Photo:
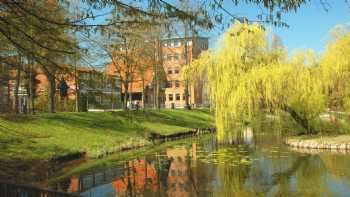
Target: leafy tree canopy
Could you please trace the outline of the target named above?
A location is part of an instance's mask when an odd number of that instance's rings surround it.
[[[215,109],[216,119],[219,136],[223,136],[224,131],[230,129],[233,124],[238,121],[251,121],[260,114],[266,112],[277,114],[283,111],[289,113],[296,122],[310,132],[316,132],[309,122],[319,117],[320,113],[325,111],[327,100],[327,95],[324,90],[324,84],[328,82],[332,83],[330,79],[325,82],[324,78],[320,77],[322,73],[327,72],[318,65],[316,54],[312,50],[298,51],[288,60],[282,47],[273,47],[267,38],[267,33],[264,27],[258,24],[241,23],[237,21],[223,35],[217,48],[202,54],[201,57],[193,62],[184,69],[184,76],[190,79],[196,79],[200,78],[207,77],[207,86],[212,104]],[[192,77],[197,75],[197,78]]]

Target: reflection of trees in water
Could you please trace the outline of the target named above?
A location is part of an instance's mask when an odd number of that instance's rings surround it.
[[[296,189],[298,194],[301,194],[305,196],[333,196],[330,190],[329,185],[326,184],[325,179],[324,179],[327,172],[327,170],[324,165],[322,161],[318,155],[309,155],[304,157],[306,158],[299,164],[299,168],[295,170],[295,176],[297,187]]]
[[[168,173],[166,176],[166,180],[163,179],[163,184],[165,191],[162,196],[177,197],[188,197],[186,196],[195,197],[204,197],[209,195],[208,191],[209,191],[212,186],[210,180],[212,180],[215,175],[215,170],[213,170],[213,166],[209,166],[197,161],[197,144],[193,143],[191,147],[185,146],[177,148],[169,148],[166,152],[168,162],[169,160]],[[162,191],[159,192],[162,193]]]
[[[257,150],[251,155],[259,160],[253,162],[251,166],[246,166],[230,167],[226,165],[218,165],[218,167],[220,178],[219,182],[221,184],[218,192],[220,192],[225,196],[230,196],[230,194],[238,196],[266,195],[268,194],[274,196],[294,195],[311,196],[318,196],[323,195],[328,196],[332,196],[331,188],[330,187],[325,180],[327,169],[322,160],[319,156],[302,155],[290,153],[290,157],[277,157],[271,158],[268,153]],[[338,164],[332,163],[334,167]],[[344,162],[344,166],[348,163]]]
[[[191,147],[173,148],[168,148],[166,151],[166,155],[158,154],[157,152],[156,156],[148,157],[144,165],[141,159],[140,161],[135,160],[126,162],[124,169],[124,174],[121,178],[117,179],[113,182],[115,186],[119,186],[116,189],[118,196],[136,196],[140,195],[147,196],[155,196],[160,197],[165,196],[184,197],[189,196],[193,197],[198,196],[202,197],[208,195],[205,189],[210,186],[209,178],[207,174],[212,174],[213,178],[215,171],[209,170],[207,165],[203,165],[197,164],[196,157],[196,145],[193,143]],[[148,174],[150,170],[140,170],[141,166],[147,169],[150,165],[155,171],[154,175]],[[150,177],[152,177],[152,181],[149,182]]]
[[[245,180],[247,179],[249,170],[249,166],[245,165],[239,165],[235,167],[230,166],[221,164],[218,164],[218,172],[220,177],[218,181],[220,185],[218,187],[216,192],[214,193],[219,194],[226,197],[233,196],[255,196],[259,193],[249,188],[245,187]]]
[[[341,179],[340,169],[344,169],[345,174],[350,175],[350,169],[348,168],[350,160],[345,157],[335,157],[332,155],[302,155],[289,152],[289,157],[280,157],[276,156],[271,158],[268,153],[257,150],[253,153],[249,151],[246,154],[259,159],[250,165],[229,166],[226,162],[220,164],[220,157],[217,158],[219,162],[217,165],[210,165],[194,161],[188,162],[187,166],[191,166],[189,176],[187,180],[193,183],[192,196],[207,196],[211,195],[218,196],[256,196],[270,194],[273,196],[283,196],[287,195],[302,196],[318,196],[322,195],[329,196],[333,196],[331,185],[327,185],[326,177],[329,172],[334,177]],[[209,180],[213,180],[216,175],[218,185],[213,192],[209,190],[214,187]],[[194,167],[193,162],[196,163]]]
[[[349,189],[350,187],[350,182],[345,180],[349,180],[350,176],[350,155],[348,154],[342,155],[344,154],[340,154],[334,153],[336,154],[328,153],[320,153],[319,155],[321,160],[322,160],[324,165],[327,170],[327,171],[331,178],[332,178],[336,181],[341,181],[346,184]]]
[[[246,163],[232,163],[235,161],[239,161],[246,160],[250,152],[241,153],[239,149],[229,149],[229,153],[224,146],[220,146],[215,148],[217,153],[218,153],[215,158],[217,161],[216,167],[216,171],[218,172],[216,181],[218,185],[215,188],[214,192],[215,196],[223,196],[227,197],[232,196],[257,196],[258,193],[250,188],[247,188],[244,184],[249,175],[249,170],[250,166]],[[233,135],[224,138],[234,137],[224,143],[228,144],[236,144],[242,142],[242,138],[235,136],[237,135]],[[220,145],[224,142],[220,141]]]
[[[285,160],[280,163],[281,161],[276,164],[276,160],[270,160],[267,166],[271,166],[273,172],[271,176],[269,177],[271,181],[270,183],[266,185],[264,193],[269,193],[275,196],[291,195],[314,196],[318,196],[323,195],[328,196],[332,196],[330,190],[324,180],[324,176],[326,172],[326,170],[321,160],[317,155],[313,156],[307,155],[299,156],[295,159],[289,160]],[[254,178],[259,180],[263,177],[256,176]],[[266,165],[258,166],[263,170]]]
[[[335,180],[340,180],[345,177],[347,176],[348,178],[350,175],[350,159],[348,154],[343,155],[341,154],[334,154],[326,153],[324,154],[320,153],[320,158],[323,162],[329,173]]]
[[[208,142],[201,143],[199,147],[195,144],[174,148],[168,148],[165,152],[161,152],[154,155],[145,157],[141,159],[126,161],[122,167],[122,171],[111,182],[116,183],[119,179],[121,185],[118,187],[114,186],[118,196],[138,196],[161,197],[165,196],[184,197],[190,196],[192,197],[221,196],[225,197],[238,196],[257,196],[261,195],[276,196],[331,196],[335,194],[334,187],[329,181],[337,180],[342,183],[346,182],[349,178],[350,174],[350,159],[345,155],[335,155],[325,154],[313,155],[288,152],[279,142],[281,139],[277,137],[259,138],[259,136],[254,136],[254,140],[259,146],[218,146],[215,140],[208,140]],[[204,163],[202,159],[196,160],[202,156],[196,154],[201,149],[205,149],[204,154],[214,151],[216,154],[215,158],[218,162],[210,163]],[[248,157],[254,159],[251,164],[245,163],[229,163],[234,160],[239,161]],[[70,183],[78,185],[76,181],[72,179]],[[222,149],[225,154],[220,153],[221,148]]]
[[[125,163],[125,171],[123,176],[116,180],[112,182],[113,187],[114,186],[118,196],[135,196],[147,193],[151,194],[157,191],[158,187],[157,174],[154,162],[150,162],[145,159],[132,160]]]
[[[80,193],[84,191],[84,194],[92,192],[94,196],[100,196],[96,188],[103,187],[106,183],[110,183],[110,186],[117,195],[122,197],[141,196],[157,197],[170,196],[180,197],[183,196],[206,196],[208,195],[205,190],[210,184],[210,182],[206,181],[211,179],[206,175],[211,172],[213,178],[215,171],[213,170],[208,170],[208,165],[198,165],[196,160],[196,146],[195,144],[190,147],[185,146],[182,148],[171,148],[167,149],[166,154],[161,153],[143,158],[123,162],[116,168],[103,171],[99,171],[78,177],[73,177],[69,180],[70,182],[68,191]],[[110,179],[105,177],[108,174],[112,174]],[[101,176],[105,178],[99,179],[95,178]]]

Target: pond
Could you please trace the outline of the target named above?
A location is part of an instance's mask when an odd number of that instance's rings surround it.
[[[111,165],[95,168],[61,179],[57,182],[51,182],[46,186],[53,190],[89,197],[128,197],[134,196],[157,197],[205,197],[214,196],[220,197],[243,196],[350,196],[350,153],[325,151],[317,152],[308,150],[292,149],[283,144],[284,138],[277,132],[253,132],[252,129],[247,129],[244,136],[238,140],[229,140],[219,143],[214,135],[207,135],[197,138],[181,140],[157,151],[132,157],[126,160],[116,162]]]

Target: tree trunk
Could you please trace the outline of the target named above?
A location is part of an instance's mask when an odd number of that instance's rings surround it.
[[[56,88],[56,84],[55,77],[53,75],[49,74],[48,76],[49,82],[49,112],[51,113],[55,113],[55,104]]]
[[[10,97],[11,95],[11,85],[8,81],[7,86],[7,107],[6,111],[10,112],[12,108],[12,102]]]
[[[159,77],[157,77],[156,93],[156,105],[158,110],[160,110],[160,86]]]
[[[159,54],[159,47],[157,42],[158,40],[158,38],[154,40],[154,44],[153,59],[153,70],[154,75],[152,84],[153,94],[153,108],[156,109],[157,107],[157,83],[158,73],[157,64],[158,66],[157,58],[157,54]]]
[[[29,96],[28,103],[28,112],[29,114],[33,114],[35,113],[34,98],[34,92],[35,94],[34,85],[34,80],[35,78],[33,74],[33,61],[32,58],[29,64],[28,83],[28,98]]]
[[[144,81],[144,77],[142,77],[142,103],[143,111],[145,111],[145,92]]]
[[[158,110],[160,110],[160,78],[159,73],[160,75],[160,69],[161,69],[163,65],[162,56],[162,48],[160,38],[158,38],[157,41],[157,49],[158,47],[157,56],[157,61],[158,59],[156,66],[157,77],[156,80],[156,105]]]
[[[15,100],[15,112],[17,115],[20,111],[19,110],[20,107],[19,106],[19,89],[20,85],[21,73],[20,66],[21,62],[20,62],[17,68],[16,83],[14,94]]]
[[[119,89],[120,101],[122,105],[123,106],[121,106],[123,110],[125,105],[123,98],[122,99],[123,91],[122,90],[123,82],[120,76],[119,81]]]
[[[80,91],[79,89],[78,82],[79,78],[78,80],[78,75],[76,63],[75,61],[75,75],[74,73],[75,81],[75,89],[76,93],[75,104],[75,111],[78,112],[80,111],[79,106]]]
[[[153,101],[152,99],[153,105],[153,109],[156,109],[156,105],[157,107],[156,102],[156,83],[153,84],[153,90],[152,88],[153,92]],[[154,79],[155,81],[156,75],[155,73]]]
[[[156,78],[158,78],[157,67],[157,63],[155,63],[154,66],[154,77],[153,82],[154,80],[153,87],[153,108],[156,109],[157,107],[157,83],[158,79]]]
[[[307,134],[316,134],[317,132],[312,126],[309,121],[309,120],[299,115],[294,109],[290,107],[285,105],[283,108],[284,111],[290,114],[293,119],[307,131]]]
[[[133,93],[132,90],[133,92],[132,87],[133,80],[131,76],[130,79],[131,77],[130,84],[130,91],[128,90],[129,95],[129,99],[131,110],[133,108],[132,99],[132,94]]]
[[[127,102],[128,100],[128,82],[127,81],[123,83],[124,85],[124,96],[123,101],[124,99],[123,104],[124,102],[123,107],[123,108],[125,111],[128,110]]]
[[[186,78],[184,82],[185,90],[184,88],[185,102],[185,109],[186,109],[190,110],[191,108],[189,102],[189,83],[187,79]],[[189,62],[188,51],[188,43],[186,39],[187,39],[188,35],[188,27],[186,23],[185,25],[185,53],[184,51],[185,55],[185,63],[187,66]]]
[[[189,102],[189,90],[188,85],[189,87],[188,80],[185,80],[185,85],[184,83],[185,87],[184,93],[185,95],[185,109],[190,110],[191,108]]]
[[[114,90],[116,88],[115,85],[115,81],[111,78],[110,82],[111,84],[111,98],[110,96],[111,100],[111,109],[114,109],[115,108],[114,103],[115,105]]]

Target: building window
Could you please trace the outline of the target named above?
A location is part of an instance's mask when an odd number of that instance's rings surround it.
[[[175,47],[180,47],[181,45],[181,44],[180,40],[176,40],[175,43]]]
[[[167,88],[171,88],[172,86],[172,81],[167,81]]]
[[[180,85],[180,83],[177,79],[175,82],[175,86],[177,89]]]
[[[172,70],[170,69],[168,69],[168,74],[172,74]]]
[[[173,101],[173,94],[169,94],[168,96],[168,100],[171,101]]]
[[[175,68],[174,72],[175,74],[179,74],[179,68]]]
[[[186,98],[185,94],[182,95],[184,101]]]
[[[179,60],[179,54],[174,54],[174,58],[175,60]]]
[[[176,100],[179,101],[180,99],[180,94],[176,94]]]

